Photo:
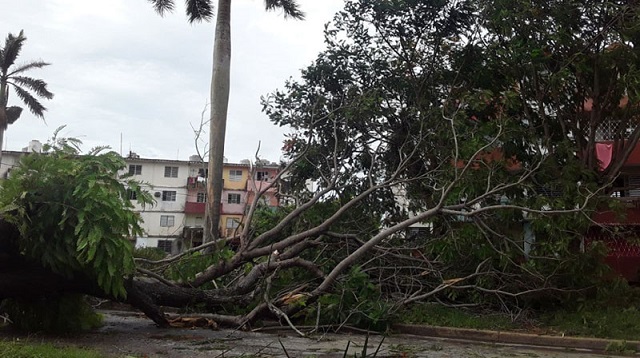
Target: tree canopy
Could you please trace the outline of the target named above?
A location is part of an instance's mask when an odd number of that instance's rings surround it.
[[[9,106],[9,93],[14,92],[21,101],[26,105],[28,110],[37,117],[44,118],[44,113],[46,109],[41,103],[39,98],[48,99],[53,99],[53,94],[48,89],[47,83],[41,79],[25,76],[25,72],[35,69],[41,68],[50,65],[42,60],[32,61],[17,65],[16,62],[26,39],[22,29],[17,36],[9,33],[5,40],[4,46],[0,50],[0,148],[2,148],[4,132],[9,124],[13,124],[20,116],[22,112],[22,107],[16,106]],[[0,162],[3,155],[0,150]]]

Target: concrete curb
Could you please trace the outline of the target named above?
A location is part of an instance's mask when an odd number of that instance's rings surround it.
[[[514,332],[496,331],[430,326],[405,324],[393,324],[392,331],[400,333],[421,336],[463,340],[479,341],[493,343],[525,345],[548,347],[591,350],[596,351],[604,351],[613,344],[619,345],[628,349],[640,351],[640,341],[630,341],[606,339],[562,336],[539,335]]]

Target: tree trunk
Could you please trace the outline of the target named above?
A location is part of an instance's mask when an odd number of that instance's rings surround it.
[[[0,173],[2,173],[4,169],[2,163],[2,152],[4,148],[4,133],[8,125],[8,121],[6,109],[7,105],[7,84],[5,80],[0,83]],[[6,78],[6,73],[2,72],[2,78]]]
[[[3,119],[7,116],[4,116],[4,111],[0,109],[0,173],[2,173],[6,170],[8,170],[2,162],[3,155],[4,135],[5,130],[3,126],[2,127]]]
[[[219,231],[223,182],[224,148],[230,85],[231,42],[230,29],[231,0],[219,0],[217,14],[213,56],[213,67],[211,87],[211,108],[209,148],[209,155],[207,189],[207,209],[204,238],[205,242],[219,239]]]

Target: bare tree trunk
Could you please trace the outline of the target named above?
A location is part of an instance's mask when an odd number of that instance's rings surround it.
[[[224,147],[230,86],[231,39],[230,34],[230,22],[231,0],[218,0],[218,7],[214,43],[212,80],[211,85],[211,108],[208,173],[207,190],[207,205],[205,231],[203,240],[206,242],[218,239],[221,210],[221,200],[223,184]]]
[[[5,126],[1,125],[5,122],[7,122],[3,119],[7,117],[4,115],[5,111],[1,109],[0,110],[0,173],[2,173],[4,169],[3,166],[2,161],[3,153],[4,138]]]
[[[2,172],[2,154],[4,143],[4,133],[7,128],[8,124],[7,111],[6,112],[7,102],[7,83],[1,83],[0,86],[0,172]],[[2,73],[3,79],[6,75],[6,73]]]

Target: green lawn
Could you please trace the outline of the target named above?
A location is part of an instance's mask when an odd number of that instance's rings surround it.
[[[622,300],[628,302],[615,302],[615,300],[589,300],[577,303],[572,307],[559,308],[545,311],[529,311],[525,321],[517,319],[513,322],[508,315],[492,312],[467,309],[444,307],[437,304],[417,304],[399,313],[400,322],[407,323],[423,324],[449,327],[527,332],[573,336],[592,337],[619,340],[640,340],[640,299]],[[632,289],[637,292],[637,288]]]
[[[5,358],[62,358],[105,358],[105,356],[95,351],[71,347],[58,348],[50,344],[38,344],[16,341],[4,341],[0,340],[0,357]]]

